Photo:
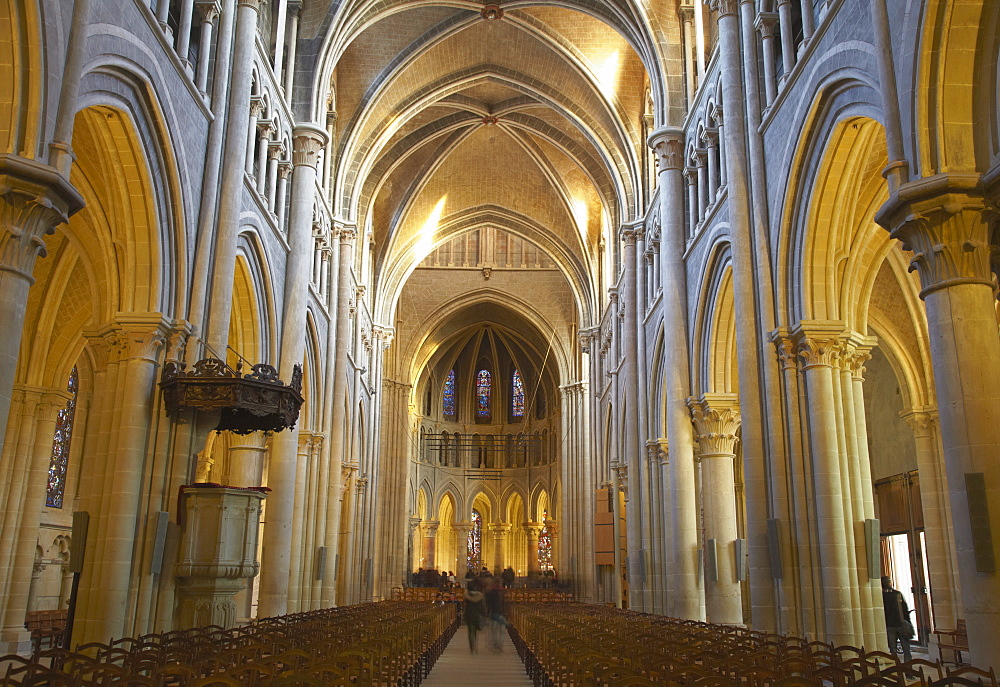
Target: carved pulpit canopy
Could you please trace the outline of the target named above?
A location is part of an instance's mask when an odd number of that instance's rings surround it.
[[[196,362],[189,372],[183,362],[169,362],[165,364],[160,384],[163,391],[168,415],[176,416],[179,411],[190,408],[199,411],[222,411],[216,431],[229,431],[239,434],[248,434],[255,431],[281,431],[293,427],[297,421],[303,398],[301,394],[302,370],[300,365],[295,365],[290,384],[284,384],[273,366],[266,364],[254,364],[250,373],[242,375],[240,363],[235,370],[220,359],[209,357]]]

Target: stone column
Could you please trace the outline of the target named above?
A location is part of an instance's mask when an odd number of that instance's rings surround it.
[[[302,603],[301,573],[303,564],[311,559],[311,554],[304,549],[305,533],[305,508],[309,499],[308,494],[307,480],[313,436],[303,430],[298,435],[298,449],[295,457],[294,498],[291,520],[290,552],[286,599],[288,613],[296,613],[303,610]]]
[[[221,6],[218,0],[197,0],[196,8],[200,14],[201,23],[199,57],[195,78],[196,87],[203,96],[207,94],[207,88],[208,68],[211,61],[210,49],[214,24],[221,11]]]
[[[689,5],[680,5],[679,14],[683,28],[683,42],[687,101],[689,108],[693,105],[696,94],[696,75],[694,37],[693,32],[694,8]]]
[[[455,534],[455,545],[456,557],[454,572],[455,570],[456,579],[464,581],[464,575],[469,570],[468,559],[468,536],[473,528],[473,524],[469,522],[459,522],[453,524],[452,528]]]
[[[755,26],[761,37],[762,50],[763,54],[762,58],[764,69],[764,79],[766,107],[770,107],[776,96],[776,80],[774,64],[775,60],[774,45],[774,26],[779,17],[774,13],[762,12],[757,15]]]
[[[833,385],[833,364],[840,353],[842,328],[833,327],[827,330],[816,327],[810,330],[799,329],[796,333],[797,353],[801,360],[801,369],[806,388],[806,402],[809,421],[809,442],[812,455],[813,483],[822,584],[820,592],[825,630],[823,639],[836,645],[855,644],[854,612],[851,598],[850,559],[847,538],[848,519],[845,513]]]
[[[711,579],[706,566],[705,585],[706,608],[708,621],[714,623],[738,625],[743,623],[742,597],[737,572],[735,542],[738,537],[734,471],[736,435],[740,422],[738,398],[736,394],[715,393],[688,400],[698,442],[702,476],[702,501],[706,547],[714,541],[716,557],[716,579]]]
[[[538,551],[539,537],[544,526],[540,523],[534,522],[524,522],[523,527],[527,537],[527,572],[529,577],[536,578],[540,575],[540,565],[538,557]],[[503,570],[502,566],[498,565],[498,569]]]
[[[265,114],[265,104],[263,99],[259,96],[252,96],[250,100],[247,135],[246,140],[246,152],[244,161],[245,173],[253,177],[254,165],[256,158],[254,153],[259,139],[258,132],[258,126],[259,118]]]
[[[334,337],[332,349],[329,353],[333,362],[329,369],[327,382],[330,392],[328,407],[330,452],[329,457],[331,481],[329,489],[335,497],[329,499],[328,506],[327,551],[339,550],[341,506],[339,497],[344,481],[338,481],[347,457],[345,434],[347,430],[346,398],[347,388],[347,364],[350,344],[351,324],[350,315],[353,249],[356,232],[351,228],[341,226],[339,230],[339,260],[334,264],[337,270],[336,315],[331,323]],[[323,602],[330,605],[336,602],[336,580],[328,574],[323,586]]]
[[[425,569],[431,569],[436,567],[436,534],[440,524],[440,521],[424,521],[420,526],[422,537],[422,562],[421,566]]]
[[[626,532],[629,561],[628,567],[630,607],[644,611],[645,581],[641,564],[637,561],[643,554],[644,511],[642,507],[641,452],[639,442],[640,427],[638,407],[641,401],[638,391],[638,297],[637,242],[644,226],[640,223],[625,225],[620,231],[623,247],[622,263],[624,272],[621,279],[622,333],[623,361],[618,378],[624,409],[621,419],[624,456],[620,456],[621,463],[633,477],[631,491],[626,494],[629,505],[626,517]],[[529,571],[538,569],[536,533],[535,554],[529,557]]]
[[[657,157],[659,181],[658,186],[661,229],[660,252],[661,257],[664,330],[664,376],[666,428],[671,451],[668,474],[669,478],[670,522],[672,526],[667,585],[669,592],[667,614],[677,617],[701,620],[701,586],[697,553],[699,537],[695,496],[694,434],[686,401],[690,394],[687,339],[686,274],[683,257],[686,240],[683,213],[684,183],[683,178],[684,134],[682,130],[668,128],[655,131],[647,141]]]
[[[943,447],[951,503],[964,615],[968,631],[971,662],[979,666],[1000,665],[1000,579],[996,562],[1000,532],[1000,383],[1000,339],[997,335],[996,304],[991,267],[991,247],[990,204],[983,196],[978,174],[941,174],[902,185],[875,217],[913,254],[911,265],[918,271],[923,289],[919,295],[925,301]]]
[[[267,175],[266,189],[267,191],[267,207],[269,212],[276,217],[276,202],[278,181],[278,169],[280,162],[285,156],[286,152],[284,147],[280,141],[269,141],[268,146]]]
[[[418,535],[421,523],[419,517],[410,517],[408,521],[409,528],[408,533],[410,548],[409,572],[414,572],[418,567],[422,567],[422,540],[418,539]]]
[[[305,349],[306,317],[310,266],[309,262],[317,157],[326,140],[325,130],[309,125],[300,125],[294,128],[293,149],[293,172],[289,224],[289,252],[287,260],[279,371],[280,378],[286,382],[292,378],[295,365],[302,365]],[[268,476],[268,486],[273,490],[269,499],[263,538],[259,603],[259,614],[263,617],[281,615],[286,612],[287,588],[291,562],[292,520],[294,506],[297,496],[296,485],[298,430],[275,433],[272,439],[272,456]]]
[[[944,458],[941,452],[940,438],[938,432],[938,414],[935,408],[918,408],[902,412],[903,418],[913,431],[919,475],[920,495],[924,523],[925,547],[935,626],[943,628],[954,628],[961,611],[961,588],[955,549],[953,525]],[[932,635],[930,639],[936,645],[938,635]]]
[[[276,225],[277,225],[279,232],[286,232],[285,223],[285,211],[286,199],[287,181],[294,167],[287,161],[279,161],[277,170],[278,176],[275,206]]]
[[[263,432],[254,432],[244,435],[229,433],[228,438],[228,473],[224,480],[227,486],[238,487],[255,487],[262,486],[264,461],[267,450],[267,435]]]
[[[288,48],[287,63],[284,72],[284,79],[283,81],[285,97],[290,101],[292,98],[292,92],[294,81],[296,58],[297,39],[299,15],[301,7],[301,0],[288,0],[287,34],[286,43]]]
[[[497,523],[489,525],[489,530],[494,534],[494,572],[497,573],[504,568],[505,554],[505,544],[507,536],[511,529],[512,525],[508,523]],[[537,538],[536,540],[536,548],[537,546]]]
[[[859,611],[865,646],[888,646],[884,634],[885,622],[881,593],[880,571],[870,571],[866,563],[867,549],[864,526],[866,520],[875,518],[874,494],[868,446],[867,422],[864,404],[863,381],[864,363],[871,358],[870,350],[878,343],[875,337],[863,336],[855,332],[847,336],[840,369],[842,402],[846,444],[846,453],[842,459],[842,469],[849,485],[850,502],[845,500],[845,508],[850,504],[851,522],[855,552],[854,565],[860,603],[856,604],[856,628]]]
[[[2,523],[6,549],[10,546],[5,575],[9,582],[0,601],[3,611],[0,643],[7,643],[10,650],[29,639],[24,627],[26,611],[30,610],[29,603],[41,512],[44,508],[49,464],[51,459],[55,426],[58,413],[65,405],[70,395],[54,390],[30,388],[24,393],[32,399],[27,405],[32,409],[33,420],[30,440],[18,443],[28,448],[24,475],[6,475],[18,485],[17,494],[10,494],[5,501],[6,510]]]
[[[703,136],[703,142],[706,148],[707,158],[708,205],[712,205],[718,200],[719,185],[718,181],[719,177],[718,173],[719,165],[719,144],[718,131],[715,129],[706,129]]]
[[[791,9],[791,0],[777,0],[777,4],[780,36],[782,47],[782,51],[783,73],[781,77],[782,84],[788,77],[795,65],[796,57],[794,44],[793,27]]]
[[[89,609],[84,619],[89,621],[79,642],[96,641],[126,635],[132,581],[145,572],[133,568],[136,547],[143,544],[144,538],[136,533],[136,521],[140,511],[154,396],[161,352],[169,326],[159,314],[135,313],[121,316],[114,324],[104,328],[104,336],[117,355],[117,382],[112,393],[114,413],[105,419],[108,435],[103,480],[98,488],[101,510],[98,517],[91,511],[87,550],[94,567],[81,578],[81,596],[89,597]]]
[[[726,112],[725,137],[728,205],[731,233],[740,408],[741,412],[749,562],[752,614],[755,627],[774,632],[776,611],[774,584],[767,541],[766,522],[772,516],[774,504],[771,494],[769,456],[773,448],[766,444],[767,428],[774,420],[765,413],[766,394],[761,373],[761,343],[762,302],[768,301],[766,266],[761,264],[762,253],[755,251],[747,152],[748,141],[745,105],[747,99],[742,80],[743,69],[738,0],[713,0],[713,8],[718,10],[719,51],[723,96]],[[672,450],[676,447],[671,437]]]
[[[29,289],[34,282],[32,275],[36,256],[45,255],[44,236],[52,233],[57,225],[67,221],[68,217],[83,207],[83,199],[67,181],[52,168],[34,161],[7,154],[0,154],[0,333],[0,443],[2,447],[6,430]]]
[[[543,524],[548,531],[552,549],[552,559],[551,561],[552,567],[558,571],[562,565],[562,561],[558,555],[560,539],[559,523],[552,519],[545,519]]]
[[[209,320],[206,326],[205,340],[218,355],[224,355],[228,338],[231,313],[236,250],[244,192],[244,166],[241,161],[252,163],[246,156],[250,130],[238,123],[250,121],[250,103],[252,70],[256,48],[255,41],[257,30],[258,10],[264,0],[238,0],[238,6],[232,55],[229,100],[226,116],[231,125],[227,127],[223,144],[222,158],[223,162],[219,190],[220,203],[216,223],[216,247],[212,272],[212,285]]]
[[[686,238],[694,237],[697,227],[700,220],[698,210],[698,200],[697,173],[695,168],[690,166],[684,168],[682,173],[686,186],[687,193],[688,229]]]
[[[698,148],[694,150],[695,158],[695,166],[697,177],[697,199],[698,203],[697,208],[699,221],[705,221],[709,204],[709,193],[707,165],[707,151],[703,148]]]

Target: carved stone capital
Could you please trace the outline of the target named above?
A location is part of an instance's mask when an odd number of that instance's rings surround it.
[[[770,339],[775,345],[779,364],[782,370],[796,369],[798,365],[798,357],[796,345],[789,330],[785,328],[780,328],[771,332]]]
[[[250,100],[250,117],[258,118],[262,116],[264,112],[265,106],[263,99],[258,96],[252,96]]]
[[[843,367],[851,372],[852,378],[859,381],[863,379],[865,370],[864,363],[871,359],[871,351],[877,343],[877,338],[869,337],[854,333],[849,336],[845,342],[841,360]]]
[[[653,151],[656,156],[657,165],[660,172],[668,170],[682,170],[684,165],[684,133],[682,129],[676,128],[663,128],[651,133],[647,140],[647,144]]]
[[[545,526],[544,524],[536,522],[524,522],[522,527],[529,541],[537,541],[541,533]]]
[[[238,0],[238,5],[241,7],[246,7],[258,12],[267,4],[267,0]]]
[[[488,526],[489,531],[494,535],[495,539],[500,540],[505,539],[513,526],[509,523],[493,523]]]
[[[736,15],[738,11],[739,0],[711,0],[710,6],[712,10],[718,13],[720,18],[725,16]]]
[[[775,27],[779,19],[779,14],[770,12],[759,12],[755,20],[754,25],[762,39],[769,39],[773,37]]]
[[[357,237],[357,232],[355,227],[348,225],[337,224],[336,229],[336,233],[340,240],[341,245],[353,245]]]
[[[991,262],[991,221],[996,218],[996,210],[985,197],[977,175],[941,174],[902,185],[876,215],[876,221],[890,231],[890,236],[901,241],[905,250],[913,252],[909,271],[918,270],[922,285],[921,298],[937,290],[960,284],[980,284],[995,288]]]
[[[691,412],[701,458],[734,456],[737,439],[737,432],[741,423],[738,395],[727,393],[709,393],[697,398],[689,398],[687,402]]]
[[[31,282],[35,257],[46,255],[43,236],[54,232],[56,226],[67,221],[68,217],[83,207],[84,201],[74,188],[53,168],[33,161],[7,154],[0,154],[0,270],[10,271]]]
[[[642,224],[625,224],[620,228],[619,233],[621,239],[626,246],[635,246],[639,236],[642,231]]]
[[[803,322],[798,325],[792,333],[796,346],[796,353],[801,361],[802,370],[820,366],[832,367],[840,364],[840,357],[844,349],[845,339],[843,326],[836,323],[818,322]]]
[[[931,435],[938,423],[938,413],[936,409],[932,408],[916,408],[909,410],[900,412],[900,416],[910,427],[915,437],[927,437]]]
[[[208,23],[212,25],[221,12],[221,3],[217,0],[197,0],[195,5],[198,12],[203,23]]]
[[[170,327],[159,314],[137,314],[123,314],[118,317],[115,324],[115,338],[119,347],[122,359],[144,359],[150,362],[159,362],[160,351],[164,348]]]
[[[297,166],[307,165],[315,168],[318,161],[319,154],[324,148],[328,140],[328,135],[326,131],[318,126],[310,124],[300,124],[293,129],[292,150],[292,165]]]

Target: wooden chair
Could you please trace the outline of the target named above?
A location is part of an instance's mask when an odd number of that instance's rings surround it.
[[[967,629],[965,619],[956,619],[956,629],[938,629],[934,630],[934,634],[938,636],[938,644],[939,648],[942,652],[942,660],[943,660],[943,650],[949,650],[954,653],[955,663],[962,663],[962,652],[969,652]]]

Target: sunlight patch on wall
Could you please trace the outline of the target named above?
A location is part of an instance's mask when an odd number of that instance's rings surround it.
[[[416,242],[413,248],[412,257],[412,262],[418,264],[424,260],[433,250],[435,243],[435,237],[439,228],[440,221],[448,195],[444,194],[440,199],[419,231]]]
[[[596,68],[595,73],[598,81],[598,85],[603,94],[610,100],[615,99],[619,82],[622,67],[620,54],[617,50],[608,55],[603,64]]]
[[[585,240],[588,236],[589,224],[589,207],[586,200],[575,198],[570,198],[570,209],[581,237]]]

